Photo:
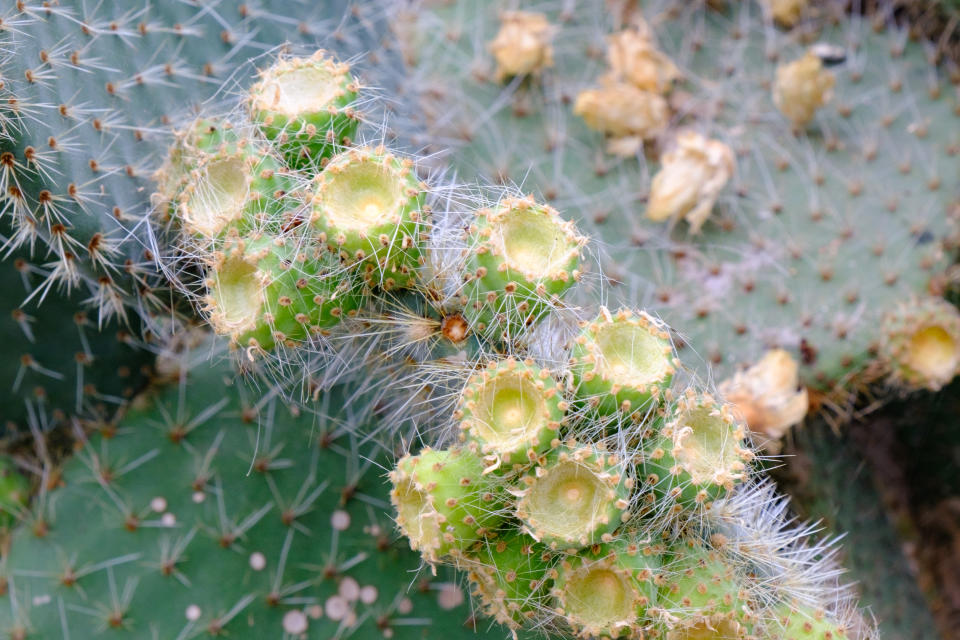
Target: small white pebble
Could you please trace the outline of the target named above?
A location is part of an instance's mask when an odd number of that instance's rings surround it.
[[[382,633],[383,637],[389,640],[389,639],[393,638],[394,634],[394,633],[393,629],[389,627],[385,627],[382,631]]]
[[[192,501],[198,504],[203,502],[206,498],[206,494],[201,491],[197,491],[192,494]]]
[[[167,502],[165,498],[159,496],[152,499],[150,503],[150,507],[154,512],[159,513],[164,513],[167,509]]]
[[[40,595],[33,597],[32,602],[33,606],[40,606],[51,603],[51,596],[47,594]]]
[[[201,616],[202,612],[199,606],[194,604],[190,604],[186,609],[185,615],[188,621],[194,621],[198,620]]]
[[[331,524],[334,529],[340,531],[346,530],[350,525],[350,516],[348,512],[341,510],[335,510],[331,517]]]
[[[264,554],[260,552],[255,552],[250,555],[249,560],[249,564],[251,568],[255,571],[259,571],[263,570],[266,566],[267,562],[266,558]]]
[[[285,633],[292,634],[301,634],[306,632],[308,628],[308,620],[306,615],[301,610],[290,610],[285,613],[282,620],[282,626]]]
[[[338,587],[339,594],[350,602],[354,602],[359,598],[360,592],[360,588],[358,582],[353,578],[348,576],[348,577],[343,578]]]
[[[368,605],[372,604],[378,599],[378,591],[376,587],[372,585],[368,585],[361,588],[359,596],[360,601]]]
[[[397,612],[402,615],[406,615],[410,613],[413,609],[413,605],[412,601],[408,598],[404,597],[404,598],[400,600],[397,606]]]
[[[165,527],[175,527],[177,522],[176,517],[173,513],[164,513],[161,517],[161,524]]]
[[[306,609],[307,616],[314,620],[319,619],[323,616],[323,608],[319,605],[315,604],[310,606]]]
[[[349,602],[341,596],[332,596],[325,601],[325,612],[328,618],[337,621],[339,621],[346,617],[349,611]]]
[[[459,586],[453,583],[443,583],[440,588],[437,596],[439,605],[442,609],[449,610],[461,605],[464,601],[464,595]]]

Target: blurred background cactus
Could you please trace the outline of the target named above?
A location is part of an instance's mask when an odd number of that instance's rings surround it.
[[[172,637],[503,637],[509,633],[559,637],[876,637],[873,622],[852,606],[858,593],[889,638],[950,637],[954,583],[929,552],[911,553],[912,545],[951,546],[949,491],[928,500],[924,486],[948,486],[953,475],[931,480],[909,463],[930,446],[922,428],[892,430],[907,403],[870,422],[887,435],[871,445],[864,425],[836,428],[887,398],[947,385],[960,365],[960,315],[947,301],[960,207],[955,17],[948,4],[803,2],[380,3],[279,4],[268,1],[147,5],[23,2],[0,8],[0,174],[7,367],[0,376],[5,434],[3,579],[0,631],[13,638]],[[753,474],[778,465],[755,450],[795,454],[776,475],[806,518],[823,518],[828,533],[850,532],[840,557],[860,586],[844,587],[830,537],[792,521],[784,501]],[[952,443],[947,420],[931,411],[932,437]],[[794,432],[809,408],[829,418]]]

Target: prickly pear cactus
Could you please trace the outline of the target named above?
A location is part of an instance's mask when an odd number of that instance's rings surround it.
[[[323,404],[300,408],[260,397],[260,391],[235,380],[229,365],[204,365],[195,352],[182,380],[142,396],[117,420],[103,423],[76,445],[76,453],[55,472],[60,481],[43,489],[10,542],[3,569],[4,594],[0,599],[0,631],[10,638],[98,637],[171,638],[226,636],[233,638],[425,638],[449,636],[449,629],[460,629],[469,614],[461,587],[443,573],[438,577],[418,570],[419,559],[396,540],[380,466],[385,452],[362,444],[350,433],[361,427],[339,409],[340,399],[328,397]]]
[[[101,2],[93,4],[69,0],[55,3],[9,2],[0,7],[0,180],[0,245],[8,265],[26,259],[31,269],[23,278],[27,291],[13,292],[17,278],[11,279],[5,299],[16,322],[24,326],[37,319],[33,338],[46,345],[45,326],[72,338],[79,330],[85,335],[76,346],[51,345],[53,354],[29,346],[32,336],[4,326],[3,337],[26,348],[12,351],[1,378],[5,419],[24,429],[32,419],[24,405],[38,406],[38,389],[46,415],[76,413],[79,406],[117,395],[138,384],[117,371],[138,372],[144,360],[130,350],[113,348],[115,334],[163,333],[170,330],[171,306],[181,310],[155,266],[156,238],[151,238],[144,221],[151,209],[152,175],[163,160],[170,140],[170,124],[213,97],[228,78],[242,79],[255,71],[249,60],[279,45],[334,39],[346,53],[377,30],[377,20],[343,3],[283,3],[283,10],[263,3],[255,6],[235,0],[202,7],[194,3]],[[97,391],[78,392],[93,383]]]
[[[789,350],[800,362],[801,383],[821,389],[849,389],[886,372],[875,364],[887,338],[878,329],[885,314],[934,288],[954,245],[958,208],[957,176],[960,169],[960,132],[952,63],[939,61],[936,45],[913,41],[887,10],[868,17],[845,14],[845,2],[796,3],[796,16],[773,23],[769,2],[693,3],[665,0],[640,3],[536,3],[518,20],[513,3],[450,2],[398,13],[395,22],[412,78],[406,86],[419,108],[408,110],[422,133],[414,139],[458,170],[517,185],[575,216],[580,227],[603,241],[602,274],[616,284],[611,294],[661,314],[724,378],[774,346]]]

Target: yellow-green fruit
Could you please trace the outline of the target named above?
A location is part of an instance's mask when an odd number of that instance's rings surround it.
[[[664,577],[660,590],[660,605],[668,614],[667,640],[737,640],[750,637],[755,621],[746,577],[737,572],[733,563],[720,551],[709,548],[697,542],[681,542],[668,549],[669,563],[664,565]]]
[[[0,526],[5,527],[9,526],[20,518],[29,498],[29,483],[25,477],[16,471],[15,466],[9,458],[0,458]]]
[[[535,616],[537,612],[548,606],[549,582],[547,572],[551,562],[549,551],[526,535],[518,532],[508,532],[486,541],[482,541],[461,564],[467,569],[472,590],[485,614],[512,629],[517,629]]]
[[[847,627],[833,616],[820,609],[816,609],[801,603],[786,603],[777,606],[774,610],[774,620],[770,621],[764,625],[764,631],[761,635],[762,640],[844,640],[847,636]]]
[[[560,428],[566,406],[560,385],[547,370],[534,365],[532,361],[522,362],[511,357],[494,363],[470,378],[461,398],[456,416],[461,430],[460,436],[467,446],[489,460],[489,464],[505,470],[512,466],[532,463],[550,447]]]
[[[315,335],[323,335],[346,318],[354,315],[363,302],[365,293],[362,283],[319,248],[306,246],[289,236],[254,235],[251,239],[228,238],[223,251],[215,253],[208,268],[206,306],[211,325],[218,334],[228,336],[233,344],[246,348],[269,350],[278,344],[292,346]]]
[[[920,389],[938,390],[952,380],[960,370],[960,311],[946,300],[936,297],[928,297],[908,304],[887,315],[883,321],[881,355],[893,383],[909,390]]]
[[[249,103],[252,117],[266,137],[277,145],[290,166],[298,168],[309,167],[318,168],[343,145],[349,144],[357,129],[359,117],[353,106],[357,97],[358,85],[347,64],[337,62],[320,49],[309,58],[283,59],[261,73],[259,82],[252,87],[249,94]]]
[[[624,465],[615,456],[598,447],[569,442],[550,453],[523,478],[516,510],[516,514],[530,535],[554,549],[579,549],[593,544],[612,541],[612,534],[628,516],[633,479],[627,476]]]
[[[710,506],[714,500],[728,492],[745,478],[748,465],[754,456],[745,439],[745,427],[734,419],[731,405],[719,403],[711,396],[690,391],[679,398],[657,435],[646,444],[640,466],[645,480],[658,500],[672,502],[676,509]]]
[[[357,148],[333,157],[315,180],[312,204],[312,224],[322,242],[347,264],[360,266],[371,284],[386,289],[408,287],[415,281],[417,268],[423,263],[422,249],[428,235],[426,226],[429,209],[424,203],[426,187],[417,177],[411,160],[399,158],[383,148]]]
[[[465,315],[478,332],[487,333],[496,338],[510,338],[523,327],[534,323],[553,305],[558,304],[562,296],[581,276],[581,250],[587,240],[578,234],[572,222],[563,220],[557,211],[548,205],[536,203],[532,198],[504,198],[495,207],[480,210],[467,233],[466,283],[463,290]]]
[[[578,554],[565,557],[554,571],[555,585],[552,591],[557,613],[579,638],[642,638],[645,630],[653,628],[652,622],[647,616],[647,610],[658,606],[658,584],[660,580],[661,559],[656,550],[633,539],[629,539],[585,549]]]
[[[492,531],[503,521],[504,516],[499,510],[502,506],[496,476],[485,475],[483,461],[472,452],[459,448],[440,450],[425,448],[416,456],[408,455],[401,459],[389,476],[392,483],[391,501],[397,513],[397,523],[413,549],[419,551],[426,561],[434,563],[444,556],[460,557],[463,551]]]
[[[605,308],[601,308],[600,316],[584,325],[571,350],[571,363],[578,399],[595,407],[603,414],[612,414],[621,411],[627,414],[642,412],[649,409],[669,386],[676,369],[676,363],[667,330],[662,324],[643,312],[635,313],[624,308],[612,314]]]

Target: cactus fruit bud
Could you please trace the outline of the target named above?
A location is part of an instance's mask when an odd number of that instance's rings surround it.
[[[498,513],[498,489],[492,476],[484,474],[483,461],[472,452],[462,449],[435,450],[426,447],[416,456],[407,455],[400,460],[389,476],[392,483],[391,501],[397,513],[397,524],[408,539],[412,549],[418,551],[427,562],[435,563],[445,555],[461,556],[462,552],[498,526],[504,517]]]
[[[534,463],[556,438],[564,414],[562,388],[546,369],[509,358],[492,364],[471,378],[463,392],[459,407],[461,438],[469,443],[469,447],[481,456],[496,458],[496,467]]]
[[[290,346],[315,334],[322,334],[356,312],[363,300],[363,289],[352,275],[328,259],[320,249],[305,249],[289,237],[276,238],[264,235],[248,240],[228,239],[225,250],[216,253],[208,270],[206,308],[211,325],[218,334],[229,336],[234,344],[268,351],[278,343]]]
[[[796,25],[800,20],[807,9],[810,0],[763,0],[761,4],[768,15],[780,26],[789,29]]]
[[[730,490],[745,478],[748,463],[755,457],[745,442],[745,428],[734,420],[732,405],[719,403],[707,394],[697,395],[692,390],[677,399],[673,415],[667,419],[659,434],[645,446],[643,468],[646,478],[658,498],[675,502],[677,507],[711,506],[713,501]]]
[[[780,440],[791,427],[803,420],[808,410],[809,404],[807,390],[799,385],[798,365],[789,352],[781,349],[767,351],[761,360],[745,371],[739,372],[719,385],[719,390],[726,400],[735,406],[735,412],[742,417],[750,431],[774,442]]]
[[[732,176],[735,168],[734,154],[730,147],[718,140],[709,139],[693,131],[685,131],[678,134],[675,148],[662,156],[662,166],[652,181],[646,217],[654,221],[674,220],[684,217],[690,225],[691,233],[698,233],[703,224],[709,216],[721,191]]]
[[[518,629],[547,604],[549,555],[545,548],[522,533],[510,532],[478,544],[479,549],[461,562],[469,571],[469,579],[475,596],[479,599],[481,608],[485,614],[511,629]]]
[[[641,19],[631,27],[608,36],[607,60],[613,79],[622,80],[642,90],[662,94],[667,93],[680,74],[678,69],[668,57],[656,48],[650,29]]]
[[[569,442],[553,451],[524,478],[515,514],[524,524],[524,529],[537,540],[555,549],[582,548],[593,544],[611,541],[611,535],[627,516],[633,479],[627,477],[623,466],[615,456],[597,447]]]
[[[540,13],[521,11],[505,11],[500,15],[501,22],[500,29],[494,40],[489,43],[489,48],[497,64],[496,77],[499,82],[517,76],[537,75],[545,69],[553,66],[553,50],[550,42],[555,28],[550,25],[545,15]]]
[[[426,187],[418,180],[411,162],[403,160],[382,149],[361,148],[348,151],[332,158],[316,179],[314,191],[312,224],[320,234],[320,239],[347,264],[361,264],[372,284],[388,289],[410,286],[422,261],[421,247],[426,235],[425,227],[427,211],[423,201]]]
[[[831,100],[835,79],[834,74],[826,70],[821,59],[812,52],[808,52],[798,60],[779,66],[776,71],[776,77],[773,88],[773,99],[775,104],[784,115],[798,128],[804,127],[812,120],[817,109]]]
[[[751,610],[749,595],[743,585],[743,579],[734,572],[734,565],[725,558],[721,552],[709,549],[698,544],[682,542],[670,547],[671,561],[664,568],[666,577],[660,592],[660,604],[669,614],[670,623],[666,637],[670,640],[734,640],[750,637],[755,618]]]
[[[318,166],[335,152],[338,145],[347,144],[355,134],[358,124],[358,117],[352,106],[357,97],[357,81],[350,73],[349,65],[337,62],[320,49],[308,58],[295,58],[282,60],[260,73],[260,81],[251,88],[249,96],[250,111],[254,120],[268,139],[274,141],[291,167]]]
[[[656,93],[639,89],[629,83],[605,81],[600,87],[581,91],[577,96],[573,107],[574,114],[582,118],[590,129],[603,133],[609,138],[608,150],[612,155],[632,156],[642,148],[644,140],[655,138],[664,132],[669,122],[670,113],[668,104],[664,98]]]
[[[800,603],[780,604],[774,611],[775,621],[766,625],[765,634],[760,636],[765,640],[843,640],[848,637],[846,626],[825,611]]]
[[[646,637],[642,633],[648,609],[656,608],[658,597],[657,581],[661,563],[660,557],[648,548],[629,540],[617,541],[608,545],[600,545],[583,551],[578,555],[565,557],[555,571],[556,575],[553,593],[557,603],[557,610],[578,637],[595,638]]]
[[[658,400],[662,392],[669,387],[676,368],[669,335],[662,325],[644,312],[634,313],[623,308],[612,315],[606,308],[601,308],[600,316],[585,324],[571,351],[571,367],[576,387],[576,397],[596,407],[601,413],[609,415],[620,411],[630,414],[649,409],[652,400]]]
[[[580,277],[581,251],[587,239],[578,234],[573,222],[562,219],[557,211],[548,205],[535,203],[532,197],[506,198],[492,208],[479,211],[473,225],[468,231],[467,281],[463,291],[466,298],[464,314],[476,329],[495,328],[508,335],[513,330],[535,322],[550,304],[556,304],[563,295]]]
[[[882,333],[884,337],[881,347],[881,356],[894,384],[913,390],[923,388],[936,391],[951,381],[960,370],[960,311],[947,301],[936,297],[928,297],[890,313],[884,319]]]

